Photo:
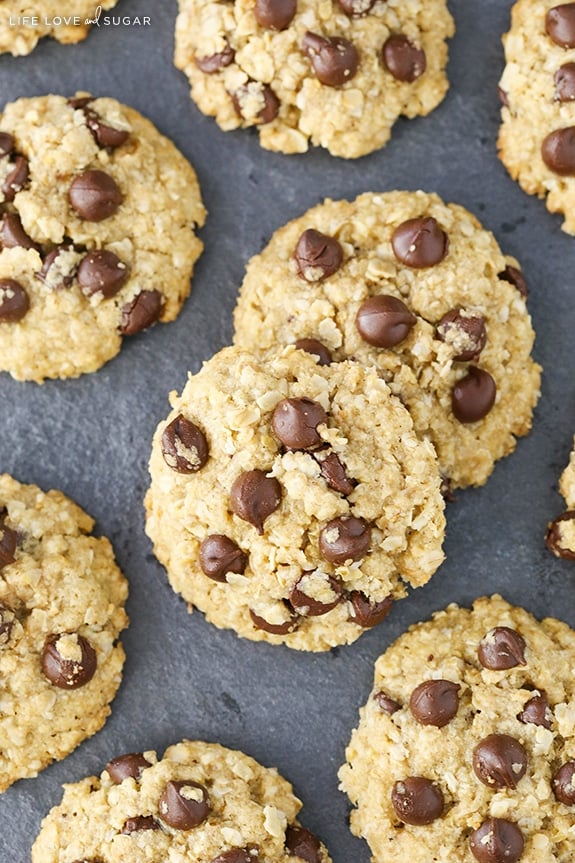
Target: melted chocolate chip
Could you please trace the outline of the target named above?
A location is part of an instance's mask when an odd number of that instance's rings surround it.
[[[555,89],[555,99],[560,102],[570,102],[575,100],[575,63],[571,62],[562,65],[555,73],[554,77]]]
[[[69,193],[70,204],[79,216],[86,221],[95,222],[100,222],[114,215],[119,208],[123,200],[123,196],[115,180],[108,174],[100,170],[88,170],[75,178],[70,186]]]
[[[297,0],[257,0],[254,9],[254,13],[257,23],[262,27],[276,31],[280,31],[287,28],[295,16],[297,9]]]
[[[15,160],[12,169],[5,178],[2,185],[2,190],[5,202],[12,202],[18,192],[22,190],[28,182],[29,176],[29,164],[27,159],[22,156],[18,156]]]
[[[307,30],[303,37],[301,45],[304,52],[310,60],[317,79],[326,86],[337,87],[342,85],[353,78],[356,74],[359,63],[359,54],[353,43],[343,37],[325,37]]]
[[[126,778],[132,778],[139,782],[142,772],[152,765],[144,757],[141,753],[129,753],[113,759],[106,765],[106,769],[112,781],[116,784],[121,784]]]
[[[272,427],[276,436],[285,447],[290,450],[308,450],[315,449],[323,443],[322,439],[317,430],[318,426],[327,423],[327,414],[321,405],[317,402],[307,398],[288,398],[279,402],[274,410],[272,418]]]
[[[575,560],[575,552],[564,543],[562,535],[562,523],[575,521],[575,510],[569,510],[548,524],[545,540],[548,549],[559,558],[571,560]]]
[[[330,365],[332,362],[332,357],[330,352],[324,344],[313,338],[303,338],[298,340],[294,343],[296,348],[312,355],[317,361],[320,366]]]
[[[482,315],[472,314],[468,312],[459,305],[443,316],[436,326],[436,334],[438,339],[452,346],[456,353],[453,357],[453,361],[464,362],[478,359],[486,343],[486,336],[485,320]]]
[[[235,58],[235,52],[226,40],[226,46],[223,51],[201,57],[195,56],[195,64],[201,71],[207,74],[215,74],[232,63]]]
[[[29,297],[26,291],[21,284],[12,279],[0,279],[0,323],[15,323],[21,320],[26,314],[30,307]]]
[[[286,830],[285,846],[290,855],[296,856],[307,863],[321,863],[322,858],[321,853],[321,844],[318,838],[310,831],[298,825],[289,825]]]
[[[164,305],[164,299],[162,294],[157,289],[141,291],[133,300],[125,304],[121,309],[121,315],[120,332],[125,335],[133,335],[145,330],[160,319]]]
[[[335,452],[331,452],[321,460],[318,458],[321,476],[324,478],[328,486],[346,496],[352,493],[357,483],[348,477],[345,467],[338,456]]]
[[[477,744],[473,752],[473,768],[476,775],[481,782],[492,788],[515,788],[519,780],[524,776],[527,766],[527,754],[523,746],[512,736],[505,734],[490,734]]]
[[[314,229],[306,229],[299,238],[294,255],[297,265],[299,275],[309,282],[318,282],[330,276],[339,270],[343,260],[343,249],[337,240]]]
[[[87,684],[94,676],[97,666],[97,655],[89,640],[78,634],[59,634],[49,636],[46,641],[41,658],[41,665],[43,673],[52,684],[63,689],[77,689]],[[71,659],[64,655],[69,651],[75,654],[79,651],[81,657]],[[64,643],[69,640],[69,644]]]
[[[211,863],[259,863],[258,848],[252,845],[242,848],[232,848],[221,853],[211,860]]]
[[[541,146],[541,154],[544,162],[549,169],[560,176],[575,176],[575,126],[571,126],[560,129],[554,131],[545,137]]]
[[[89,252],[80,263],[77,274],[79,284],[85,296],[90,297],[100,292],[104,298],[109,298],[117,294],[127,280],[129,273],[129,268],[111,251],[103,249]]]
[[[426,268],[436,265],[444,259],[448,251],[449,241],[448,235],[442,230],[435,218],[431,217],[421,217],[405,221],[396,228],[392,236],[392,248],[397,259],[402,263],[413,268]]]
[[[409,703],[410,710],[417,722],[423,725],[429,725],[441,728],[448,724],[458,711],[459,703],[459,685],[445,679],[433,679],[421,683],[412,692]]]
[[[376,347],[389,348],[401,343],[408,335],[417,320],[416,316],[412,314],[404,303],[399,299],[391,295],[378,295],[365,300],[361,305],[356,316],[356,327],[363,340]]]
[[[481,664],[486,668],[492,670],[506,670],[520,665],[526,666],[525,654],[526,644],[523,638],[518,632],[511,628],[502,626],[491,629],[482,640],[478,647],[478,657]]]
[[[337,565],[342,565],[348,561],[354,561],[361,560],[367,553],[371,538],[371,528],[364,519],[351,516],[341,516],[330,521],[321,530],[319,540],[319,546],[322,556],[328,561]]]
[[[201,824],[208,816],[211,810],[209,796],[206,788],[201,784],[191,781],[168,781],[159,802],[159,810],[161,818],[172,828],[180,830],[189,830]]]
[[[338,0],[339,4],[345,13],[351,17],[362,17],[369,13],[375,4],[376,0]]]
[[[575,761],[568,761],[557,770],[552,779],[552,786],[555,797],[560,802],[568,806],[575,806]]]
[[[15,144],[13,136],[8,133],[0,132],[0,158],[6,157],[11,154],[14,149]]]
[[[375,602],[369,599],[366,595],[359,591],[352,591],[349,596],[351,607],[350,620],[364,628],[373,628],[384,620],[389,613],[393,604],[393,597],[390,595],[380,602]]]
[[[259,469],[255,469],[240,474],[233,483],[230,493],[230,508],[240,518],[256,527],[259,534],[263,535],[263,525],[266,519],[280,506],[282,494],[281,484],[273,477],[268,477],[264,471]]]
[[[205,575],[217,582],[226,583],[226,573],[234,573],[243,574],[247,563],[247,557],[237,544],[225,535],[216,534],[206,537],[200,545],[199,556],[200,567]]]
[[[521,270],[511,265],[507,265],[504,271],[498,274],[498,278],[509,282],[514,285],[521,295],[526,299],[528,295],[528,286]]]
[[[5,525],[0,519],[0,570],[15,561],[15,553],[18,542],[17,532]],[[0,305],[0,316],[1,314],[1,303]]]
[[[518,720],[525,724],[532,724],[549,729],[552,727],[552,714],[545,691],[540,691],[540,694],[532,697],[524,704],[523,709],[517,716]]]
[[[39,246],[28,236],[23,227],[19,215],[15,213],[4,213],[0,227],[0,244],[2,248],[11,248],[20,247],[26,249],[34,249],[39,250]]]
[[[5,646],[10,641],[15,620],[15,615],[13,611],[0,602],[0,647]],[[2,551],[1,540],[0,541],[0,568],[2,567],[1,558]]]
[[[391,801],[396,815],[402,822],[413,825],[423,825],[431,823],[442,815],[444,806],[444,798],[441,790],[437,784],[424,777],[414,776],[395,782],[392,790]]]
[[[118,148],[126,142],[130,135],[129,131],[115,128],[104,123],[99,115],[94,111],[90,109],[84,109],[86,124],[92,135],[99,147],[111,150]]]
[[[136,816],[125,820],[121,833],[127,835],[129,835],[135,832],[147,830],[156,830],[160,829],[159,823],[151,816]]]
[[[308,616],[320,616],[327,613],[337,606],[342,599],[343,589],[341,583],[332,576],[319,572],[314,573],[304,573],[292,588],[289,599],[292,606],[298,613]]]
[[[470,848],[473,855],[480,863],[517,863],[522,855],[524,847],[524,840],[521,831],[516,824],[504,819],[490,818],[470,835]]]
[[[188,474],[196,472],[205,466],[209,457],[209,447],[203,431],[194,423],[186,418],[182,414],[178,414],[164,429],[161,439],[161,447],[164,460],[171,469],[179,473]]]
[[[473,423],[485,418],[494,405],[496,396],[496,385],[494,380],[488,372],[475,366],[469,366],[467,374],[454,384],[452,392],[452,411],[457,420],[463,423]]]
[[[263,101],[263,106],[253,122],[262,125],[272,122],[277,116],[279,112],[280,103],[278,98],[275,93],[269,85],[256,82],[251,82],[237,89],[231,96],[232,102],[237,114],[245,119],[250,119],[250,117],[244,117],[241,104],[245,101],[250,101],[257,93]],[[254,92],[254,85],[256,85],[256,92]]]
[[[389,37],[383,47],[383,61],[386,68],[396,80],[411,83],[420,77],[426,70],[426,55],[423,49],[419,48],[404,35],[400,34],[394,34]]]
[[[392,715],[396,712],[401,709],[401,705],[383,691],[376,692],[373,697],[381,710],[388,715]]]
[[[546,19],[546,32],[555,43],[560,46],[566,48],[570,48],[575,47],[575,3],[567,3],[552,8],[547,12]]]
[[[280,623],[273,623],[255,612],[252,608],[249,612],[252,622],[256,628],[271,634],[282,635],[287,634],[293,631],[297,628],[298,622],[297,616],[290,612],[286,620]]]

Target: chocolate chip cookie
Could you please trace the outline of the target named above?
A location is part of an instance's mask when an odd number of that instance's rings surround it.
[[[575,97],[575,3],[557,3],[552,0],[519,0],[512,8],[511,29],[503,38],[505,48],[506,66],[500,81],[500,94],[502,102],[502,122],[498,142],[500,158],[512,176],[526,192],[546,199],[547,209],[564,215],[563,231],[575,234],[575,117],[572,104]]]
[[[353,159],[382,147],[390,137],[391,128],[400,114],[409,117],[429,114],[442,100],[448,87],[445,69],[447,58],[446,39],[454,33],[454,25],[444,0],[414,0],[408,4],[376,0],[218,0],[179,0],[180,13],[177,20],[175,62],[190,80],[192,97],[204,115],[214,116],[222,130],[256,126],[262,147],[286,153],[304,153],[310,144],[325,147],[334,155]]]
[[[575,654],[575,631],[551,617],[539,622],[523,609],[512,606],[497,595],[476,600],[471,611],[452,605],[405,633],[376,661],[374,687],[347,750],[347,763],[340,770],[341,786],[356,807],[351,816],[351,830],[368,841],[375,863],[427,863],[431,860],[489,863],[551,863],[572,860],[575,850],[573,828],[575,809],[575,681],[572,671]]]
[[[96,19],[98,6],[103,10],[113,8],[118,0],[104,0],[100,2],[93,0],[37,0],[33,3],[27,3],[22,0],[4,0],[0,5],[0,53],[8,52],[15,56],[25,55],[31,52],[43,36],[50,36],[64,44],[76,43],[86,38],[90,29],[90,23]]]
[[[174,320],[189,292],[191,272],[203,246],[194,233],[205,215],[194,170],[176,148],[137,112],[111,99],[80,94],[70,100],[57,95],[18,100],[8,105],[0,116],[0,371],[7,371],[20,381],[71,377],[96,370],[120,350],[123,335],[136,334],[156,322]]]
[[[548,524],[546,539],[547,547],[558,557],[570,560],[575,560],[575,438],[568,465],[560,477],[559,489],[566,503],[566,511]]]
[[[483,229],[475,217],[458,205],[443,203],[437,196],[420,192],[391,192],[383,194],[364,194],[352,202],[327,200],[276,232],[263,252],[249,262],[235,313],[236,343],[260,354],[279,345],[311,340],[321,343],[325,362],[351,358],[376,367],[410,411],[418,434],[434,442],[446,483],[454,487],[485,483],[497,459],[514,450],[516,437],[530,431],[532,410],[539,396],[540,368],[530,357],[534,336],[525,301],[527,284],[515,260],[503,255],[491,233]]]
[[[65,786],[63,800],[46,817],[32,850],[32,863],[97,863],[138,863],[144,859],[149,863],[164,863],[169,860],[191,863],[257,863],[265,860],[289,863],[295,859],[313,863],[329,863],[330,858],[325,847],[313,833],[299,824],[297,817],[302,805],[289,783],[272,768],[265,768],[248,755],[211,743],[184,741],[168,748],[160,761],[155,752],[131,753],[112,759],[100,776]]]
[[[429,442],[417,440],[409,414],[374,370],[349,361],[323,367],[313,356],[292,346],[262,362],[239,348],[225,348],[189,380],[181,396],[171,393],[172,411],[155,433],[150,463],[151,485],[146,498],[147,532],[175,590],[219,627],[231,628],[244,637],[316,652],[352,641],[385,618],[395,600],[405,595],[407,585],[418,586],[428,581],[443,559],[441,548],[445,524],[435,452]]]
[[[34,485],[22,485],[5,474],[0,476],[0,677],[2,681],[0,721],[0,792],[19,778],[34,776],[52,761],[62,759],[80,743],[100,729],[110,712],[109,706],[120,683],[124,652],[117,636],[128,623],[123,607],[127,596],[127,584],[117,565],[108,539],[90,536],[95,522],[60,491],[43,492]]]

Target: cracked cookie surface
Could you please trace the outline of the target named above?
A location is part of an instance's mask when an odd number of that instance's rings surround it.
[[[98,6],[105,10],[113,8],[118,0],[104,0],[100,3],[93,0],[36,0],[32,3],[27,0],[4,0],[0,5],[0,53],[8,52],[15,56],[27,55],[34,49],[41,38],[49,36],[64,44],[76,43],[86,38],[90,29],[87,20],[93,21],[96,17]],[[11,23],[24,16],[29,19],[35,16],[38,20],[27,24]],[[79,21],[65,22],[66,18],[78,18]]]

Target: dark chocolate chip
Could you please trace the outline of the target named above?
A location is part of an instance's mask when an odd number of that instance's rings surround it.
[[[259,534],[263,535],[263,525],[266,519],[280,506],[282,494],[281,486],[277,479],[266,476],[265,470],[255,469],[240,474],[233,483],[230,493],[230,505],[232,512],[245,521],[255,526]]]
[[[311,399],[303,397],[304,398],[290,398],[282,400],[275,407],[272,418],[272,427],[276,436],[285,447],[290,450],[308,450],[315,449],[323,443],[322,439],[317,429],[319,425],[327,424],[327,414],[319,403]]]
[[[301,235],[296,246],[294,256],[297,264],[299,275],[309,282],[318,282],[332,275],[339,270],[343,260],[343,249],[337,240],[314,229],[307,229]]]
[[[203,72],[207,74],[215,74],[232,63],[235,58],[235,52],[226,40],[226,46],[221,52],[217,52],[213,54],[204,56],[195,56],[195,65]]]
[[[139,782],[142,772],[152,765],[144,757],[141,753],[129,753],[113,759],[106,765],[106,769],[112,781],[116,784],[121,784],[126,778],[132,778]]]
[[[560,802],[568,806],[575,806],[575,761],[568,761],[559,768],[554,775],[552,781],[552,786],[555,797]]]
[[[90,103],[94,101],[94,97],[90,96],[83,96],[81,97],[75,97],[67,99],[67,103],[73,110],[82,110],[87,107]]]
[[[409,706],[411,712],[417,722],[423,725],[429,725],[441,728],[448,724],[458,711],[459,703],[459,685],[446,679],[433,679],[422,682],[414,689],[410,697]]]
[[[209,796],[206,788],[202,785],[193,781],[180,780],[167,782],[159,802],[159,812],[162,819],[172,828],[182,830],[188,830],[201,824],[208,816],[211,810]]]
[[[41,270],[35,274],[36,278],[47,284],[52,282],[52,276],[48,276],[51,268],[62,251],[70,251],[72,246],[60,245],[51,250],[44,259]],[[59,283],[51,284],[52,289],[63,289],[71,286],[74,280],[76,272],[75,266],[67,275],[61,274]]]
[[[571,62],[562,65],[555,73],[554,77],[555,89],[555,99],[560,102],[570,102],[575,100],[575,63]]]
[[[249,846],[242,848],[232,848],[221,853],[211,860],[211,863],[258,863],[259,858],[258,854],[258,850],[256,846]]]
[[[459,305],[443,316],[436,326],[436,334],[438,339],[452,346],[456,353],[453,358],[454,361],[463,362],[478,359],[486,343],[486,335],[485,320],[482,315],[472,314],[468,312]]]
[[[383,61],[385,66],[395,79],[404,82],[412,83],[426,71],[426,55],[424,50],[418,47],[403,34],[393,34],[388,38],[383,47]]]
[[[517,783],[525,774],[527,766],[527,754],[523,746],[512,736],[505,734],[490,734],[478,743],[474,749],[472,762],[474,771],[480,781],[491,788],[516,788]]]
[[[341,516],[330,521],[321,530],[319,540],[319,546],[322,556],[328,561],[337,565],[341,565],[350,560],[354,561],[361,560],[367,553],[371,538],[371,528],[363,518],[357,518],[353,516]]]
[[[251,619],[255,627],[271,634],[282,635],[292,632],[297,628],[298,622],[297,616],[290,612],[288,618],[284,621],[280,623],[272,623],[251,609],[249,611]]]
[[[295,16],[297,9],[297,0],[257,0],[254,9],[254,13],[257,23],[262,27],[276,31],[280,31],[287,28]]]
[[[343,37],[325,37],[307,30],[303,37],[301,45],[304,52],[310,60],[317,79],[323,84],[332,87],[338,87],[349,81],[355,76],[359,63],[359,54],[353,43]]]
[[[320,366],[330,365],[332,362],[332,357],[330,352],[327,347],[318,340],[311,338],[303,338],[298,340],[294,343],[296,348],[312,355],[317,361]]]
[[[563,176],[575,176],[575,126],[571,126],[560,129],[554,131],[545,137],[541,146],[541,152],[543,160],[547,167],[556,174]]]
[[[316,457],[319,462],[321,475],[325,480],[328,486],[346,496],[352,493],[357,483],[347,475],[346,469],[336,452],[332,452],[320,460]]]
[[[159,320],[163,311],[164,303],[164,296],[157,290],[142,290],[133,300],[121,307],[121,315],[120,332],[125,335],[134,335],[148,328]]]
[[[498,93],[501,105],[505,107],[509,107],[508,95],[506,91],[500,86],[498,86]]]
[[[0,570],[15,561],[15,553],[18,542],[17,532],[5,525],[0,519]],[[0,316],[2,307],[0,302]],[[0,292],[1,290],[1,281],[0,283]]]
[[[575,3],[567,3],[552,8],[547,12],[546,19],[546,32],[554,42],[562,47],[567,48],[575,47]]]
[[[532,724],[549,729],[552,727],[552,714],[545,691],[540,691],[540,694],[532,697],[524,704],[523,709],[517,716],[518,720],[525,724]]]
[[[363,340],[377,347],[390,348],[402,342],[408,335],[417,320],[416,316],[411,313],[406,305],[397,297],[390,295],[378,295],[365,300],[361,305],[356,316],[356,327]]]
[[[237,544],[226,535],[215,534],[205,538],[200,545],[199,556],[200,567],[205,575],[217,582],[226,583],[226,574],[231,572],[241,574],[245,571],[247,557]]]
[[[90,297],[97,293],[101,293],[104,298],[109,298],[117,294],[127,280],[129,273],[129,269],[116,254],[108,250],[102,249],[89,252],[82,260],[79,265],[77,275],[80,287],[85,296]]]
[[[575,521],[575,510],[569,510],[548,524],[545,540],[548,549],[557,557],[570,560],[575,560],[575,552],[565,544],[562,534],[562,523]]]
[[[58,634],[49,636],[46,641],[41,658],[41,664],[43,673],[52,684],[63,689],[76,689],[85,685],[93,678],[97,667],[97,655],[89,640],[78,634]],[[75,654],[78,649],[81,657],[77,659],[64,658],[58,650],[63,649],[62,642],[65,639],[72,639],[70,646]]]
[[[186,418],[182,414],[178,414],[164,429],[161,439],[161,447],[164,460],[171,469],[179,473],[187,474],[196,472],[205,466],[209,457],[209,447],[203,431],[194,423]]]
[[[256,117],[255,123],[263,125],[271,122],[278,116],[280,104],[278,97],[268,84],[259,84],[259,91],[264,103],[262,108]],[[237,113],[240,117],[244,117],[241,106],[244,99],[249,98],[255,82],[251,82],[237,89],[231,96],[233,105]]]
[[[371,600],[362,592],[355,590],[350,593],[349,597],[351,604],[350,620],[364,628],[370,628],[374,627],[383,621],[389,613],[393,604],[393,597],[390,595],[380,602],[375,602]]]
[[[0,602],[0,647],[5,646],[10,641],[15,620],[15,615],[13,611]],[[2,540],[0,540],[0,569],[2,566],[1,560],[2,550]]]
[[[8,133],[0,132],[0,158],[10,155],[14,149],[15,144],[13,136]]]
[[[448,251],[449,241],[448,235],[442,230],[435,218],[431,217],[420,217],[405,221],[396,228],[392,236],[392,248],[397,259],[402,263],[413,268],[426,268],[436,265],[444,259]]]
[[[338,0],[340,6],[347,15],[351,17],[361,17],[368,14],[375,4],[376,0]]]
[[[29,297],[26,291],[22,285],[13,279],[0,279],[0,323],[6,322],[13,323],[20,321],[25,315],[30,307]]]
[[[285,846],[290,855],[296,856],[307,863],[321,863],[322,858],[321,851],[321,844],[318,838],[310,831],[298,825],[289,825],[286,831]]]
[[[17,194],[24,188],[29,178],[29,164],[27,159],[22,156],[18,156],[15,160],[12,169],[5,178],[2,185],[2,190],[5,202],[12,202]]]
[[[475,366],[469,366],[466,376],[457,381],[453,387],[452,394],[452,411],[457,420],[463,423],[471,423],[476,422],[486,417],[494,405],[496,396],[496,385],[492,376],[486,371]]]
[[[391,795],[391,801],[396,814],[402,822],[418,826],[428,824],[442,816],[444,807],[444,798],[441,790],[438,785],[427,778],[418,776],[413,776],[396,782],[393,787]]]
[[[70,185],[69,194],[69,202],[81,219],[92,222],[99,222],[113,216],[119,208],[123,200],[123,196],[115,180],[108,174],[100,170],[89,170],[76,177]]]
[[[522,636],[516,630],[503,626],[492,628],[481,641],[478,647],[478,657],[481,664],[486,668],[492,670],[506,670],[520,665],[526,666],[525,654],[526,644]]]
[[[343,589],[341,583],[334,577],[320,572],[315,573],[304,573],[291,590],[289,599],[292,606],[298,613],[308,616],[320,616],[327,613],[337,606],[342,599]],[[310,593],[306,593],[309,589]]]
[[[498,278],[509,282],[514,285],[521,295],[526,299],[528,295],[528,287],[524,276],[521,270],[511,265],[507,265],[504,271],[498,274]]]
[[[125,821],[121,833],[124,834],[129,835],[135,832],[147,830],[156,830],[160,829],[159,823],[155,820],[153,816],[134,816],[136,817],[129,818]]]
[[[524,847],[524,840],[521,831],[516,824],[504,819],[490,818],[470,835],[470,848],[473,855],[480,863],[517,863],[522,855]]]
[[[393,715],[396,712],[401,709],[401,705],[387,694],[383,691],[376,692],[373,697],[379,708],[385,713],[389,715]]]
[[[111,150],[115,149],[123,145],[128,139],[130,135],[129,131],[115,128],[103,122],[100,116],[94,111],[90,109],[85,109],[84,112],[87,126],[99,147]]]
[[[17,213],[5,213],[0,228],[0,246],[3,248],[9,248],[20,247],[26,249],[34,249],[39,250],[39,246],[28,236],[24,229],[20,218]]]

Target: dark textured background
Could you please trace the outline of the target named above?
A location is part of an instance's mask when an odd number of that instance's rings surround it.
[[[497,591],[539,616],[555,615],[575,626],[575,564],[555,560],[542,544],[547,520],[563,508],[556,490],[575,426],[572,286],[575,240],[560,232],[560,219],[547,214],[543,203],[522,193],[497,160],[495,146],[499,112],[497,83],[503,64],[500,36],[508,27],[510,0],[450,0],[458,31],[450,47],[450,90],[443,104],[428,118],[399,122],[387,148],[353,163],[333,158],[323,151],[288,157],[260,150],[255,133],[221,133],[213,121],[200,115],[188,98],[188,82],[172,65],[175,0],[120,0],[116,12],[152,15],[151,28],[102,27],[77,46],[61,46],[47,39],[27,58],[0,57],[0,104],[25,96],[82,89],[118,98],[143,112],[180,147],[197,169],[209,217],[202,235],[206,248],[197,268],[193,292],[177,322],[127,340],[121,354],[97,373],[73,381],[24,384],[0,374],[0,468],[22,481],[62,489],[96,518],[99,530],[110,538],[132,588],[128,605],[132,623],[124,638],[128,658],[122,685],[106,727],[65,760],[46,769],[38,778],[17,783],[0,798],[0,861],[24,863],[43,816],[61,797],[60,785],[100,771],[110,757],[128,751],[164,747],[184,737],[206,739],[243,750],[267,765],[276,765],[305,802],[302,821],[324,839],[336,863],[369,861],[368,846],[348,833],[348,800],[338,791],[336,773],[359,708],[370,692],[373,661],[407,626],[452,601],[468,603],[480,593]],[[187,374],[232,338],[232,308],[246,261],[266,243],[272,231],[327,196],[344,197],[396,188],[432,190],[471,209],[495,234],[505,251],[520,258],[530,285],[529,305],[537,333],[536,356],[546,370],[532,434],[497,468],[485,488],[460,493],[448,507],[447,560],[430,583],[394,608],[387,622],[352,645],[318,656],[246,641],[206,624],[199,612],[189,618],[184,603],[172,592],[143,532],[142,498],[147,486],[147,462],[152,431],[168,411],[167,393],[183,386]]]

